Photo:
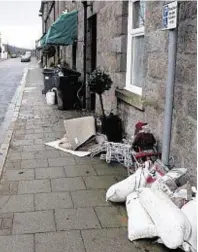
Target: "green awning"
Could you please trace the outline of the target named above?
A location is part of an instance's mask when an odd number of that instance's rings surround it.
[[[78,16],[78,12],[75,10],[68,13],[63,13],[52,25],[49,29],[47,33],[46,38],[45,44],[62,45],[66,46],[67,45],[72,45],[77,38]]]
[[[44,46],[46,41],[46,38],[47,34],[46,34],[42,36],[40,40],[41,47],[42,46]]]

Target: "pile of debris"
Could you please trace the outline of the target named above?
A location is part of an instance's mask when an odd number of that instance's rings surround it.
[[[157,149],[157,142],[154,136],[148,127],[147,123],[139,122],[135,125],[135,130],[133,138],[129,141],[123,140],[119,137],[120,142],[114,141],[114,133],[108,134],[111,127],[106,127],[106,135],[97,132],[96,119],[92,116],[64,120],[64,125],[66,133],[62,139],[46,144],[48,145],[80,157],[89,156],[93,157],[100,154],[100,158],[104,160],[108,163],[115,161],[120,163],[128,169],[128,177],[124,180],[111,186],[106,193],[106,201],[126,203],[126,207],[128,215],[128,237],[130,241],[145,238],[150,238],[157,237],[159,242],[171,249],[181,248],[187,252],[195,252],[197,247],[196,202],[196,188],[191,186],[189,182],[182,184],[182,179],[188,171],[184,168],[173,168],[171,170],[163,165],[160,160],[160,154]]]
[[[189,182],[181,186],[178,186],[181,179],[186,173],[188,169],[182,168],[174,168],[168,172],[164,171],[159,165],[146,161],[143,167],[138,168],[135,173],[129,176],[128,178],[113,185],[107,190],[106,197],[106,201],[117,202],[126,202],[126,206],[128,217],[128,239],[131,241],[144,238],[152,238],[157,237],[161,239],[156,240],[171,249],[180,248],[188,252],[195,252],[197,247],[197,228],[196,219],[197,215],[196,206],[196,188],[191,186]]]

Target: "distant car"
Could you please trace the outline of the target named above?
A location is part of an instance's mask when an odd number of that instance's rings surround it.
[[[11,54],[11,58],[17,58],[17,55],[15,54]]]
[[[31,58],[31,56],[27,55],[23,55],[21,58],[21,62],[30,62]]]

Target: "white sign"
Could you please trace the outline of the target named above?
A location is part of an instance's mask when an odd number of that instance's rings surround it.
[[[172,2],[163,6],[163,29],[172,29],[176,28],[177,24],[177,1],[173,2]]]

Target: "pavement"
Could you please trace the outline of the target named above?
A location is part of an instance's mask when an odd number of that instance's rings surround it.
[[[43,84],[41,70],[34,59],[29,66],[28,72],[18,115],[14,125],[7,155],[4,165],[0,187],[0,251],[5,252],[110,252],[127,252],[170,251],[161,245],[157,245],[150,241],[142,241],[130,242],[127,238],[127,217],[124,205],[112,204],[105,201],[105,194],[108,187],[127,176],[127,172],[123,167],[116,165],[109,165],[97,158],[78,158],[45,145],[45,143],[62,137],[65,132],[62,120],[83,115],[81,111],[60,111],[54,106],[47,106],[45,98],[42,94]]]

